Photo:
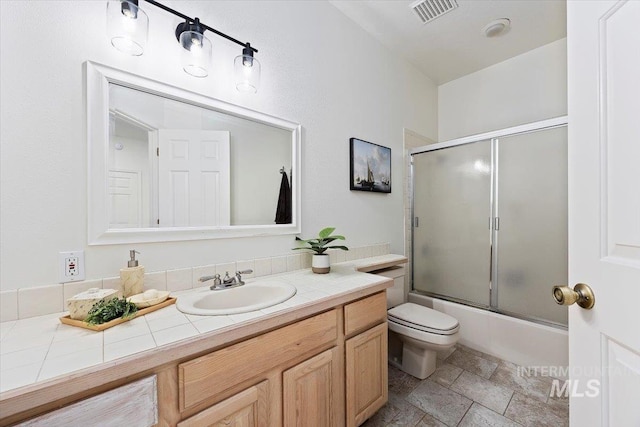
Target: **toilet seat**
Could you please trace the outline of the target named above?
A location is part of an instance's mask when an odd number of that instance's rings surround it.
[[[417,304],[411,303],[404,303],[388,310],[388,320],[399,325],[415,330],[437,335],[452,335],[457,333],[459,329],[459,324],[457,320],[451,316]]]

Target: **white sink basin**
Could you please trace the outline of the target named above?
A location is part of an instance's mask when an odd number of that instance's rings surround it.
[[[250,282],[238,287],[221,290],[211,290],[206,288],[187,294],[178,297],[176,304],[178,310],[184,313],[198,315],[222,315],[249,312],[276,305],[289,299],[295,295],[297,290],[294,286],[282,282],[265,280]]]

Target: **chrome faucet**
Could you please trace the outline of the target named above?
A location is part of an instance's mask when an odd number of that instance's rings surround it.
[[[210,280],[214,280],[214,284],[210,286],[210,290],[221,290],[244,285],[245,283],[242,279],[241,274],[249,274],[253,273],[253,269],[247,269],[249,270],[237,271],[234,277],[229,276],[228,270],[223,278],[220,277],[220,274],[216,274],[212,276],[203,276],[199,278],[199,282],[205,282]]]

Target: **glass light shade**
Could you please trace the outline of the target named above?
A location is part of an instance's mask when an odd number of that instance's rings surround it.
[[[236,85],[236,90],[243,92],[249,92],[256,93],[259,86],[261,67],[260,62],[252,56],[243,54],[236,57],[234,61],[234,69]]]
[[[180,36],[180,43],[182,47],[181,61],[184,71],[193,76],[202,78],[208,76],[208,67],[211,62],[212,52],[212,46],[210,40],[201,33],[194,31],[183,31]]]
[[[147,41],[149,19],[145,12],[134,3],[126,0],[110,0],[107,4],[107,33],[112,45],[121,52],[135,56],[139,56],[143,54]]]

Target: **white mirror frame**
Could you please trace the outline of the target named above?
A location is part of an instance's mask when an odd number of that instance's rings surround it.
[[[88,244],[94,245],[178,241],[297,234],[301,232],[301,125],[173,86],[99,64],[87,60],[85,64],[86,79],[88,160]],[[224,226],[145,228],[109,229],[108,212],[108,190],[109,90],[109,83],[113,83],[209,109],[215,110],[290,131],[292,132],[292,223],[288,224]]]

